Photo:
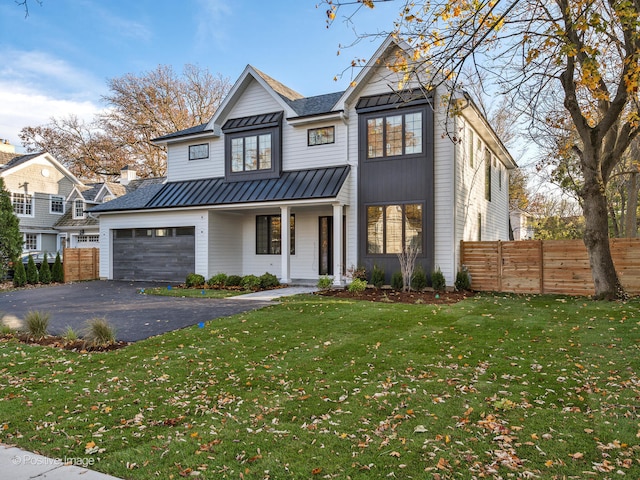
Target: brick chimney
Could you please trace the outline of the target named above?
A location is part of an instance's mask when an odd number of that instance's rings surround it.
[[[119,180],[120,184],[125,186],[129,184],[131,181],[136,179],[137,178],[137,174],[136,170],[131,169],[129,166],[126,166],[121,169],[120,182]]]

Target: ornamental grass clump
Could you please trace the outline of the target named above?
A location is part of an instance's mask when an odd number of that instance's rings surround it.
[[[29,311],[25,318],[25,320],[28,336],[37,340],[41,339],[48,335],[48,329],[50,317],[50,313],[38,311]]]
[[[115,343],[115,330],[105,318],[96,317],[88,321],[86,331],[84,338],[91,344],[95,346],[107,346]]]

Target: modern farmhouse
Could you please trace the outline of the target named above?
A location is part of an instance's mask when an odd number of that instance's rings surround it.
[[[427,274],[439,267],[451,285],[459,267],[459,240],[508,240],[508,172],[517,165],[473,103],[461,92],[456,115],[448,115],[439,98],[444,92],[423,89],[416,85],[398,90],[399,76],[385,66],[405,46],[389,36],[346,91],[306,98],[251,66],[247,66],[212,119],[205,124],[155,139],[168,150],[166,182],[154,184],[90,209],[100,220],[100,276],[111,279],[183,281],[189,271],[208,277],[220,272],[243,275],[271,272],[287,284],[299,280],[315,281],[322,275],[333,276],[335,285],[345,284],[350,267],[383,268],[387,278],[400,269],[397,254],[409,247],[418,249],[417,261]]]

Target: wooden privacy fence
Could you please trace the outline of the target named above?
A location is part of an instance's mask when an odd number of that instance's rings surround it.
[[[461,242],[461,264],[467,267],[472,279],[472,289],[480,291],[491,291],[521,293],[540,293],[578,295],[593,295],[595,291],[586,248],[582,240],[529,240],[525,241]],[[640,294],[640,239],[609,239],[614,263],[620,280],[626,291],[631,294]]]
[[[65,248],[63,254],[63,265],[65,282],[81,281],[86,280],[93,280],[99,278],[99,248]]]

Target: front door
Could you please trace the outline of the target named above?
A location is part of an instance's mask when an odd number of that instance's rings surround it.
[[[333,216],[321,216],[319,219],[319,275],[333,275]]]

